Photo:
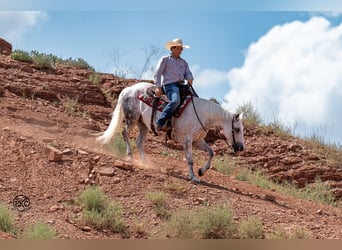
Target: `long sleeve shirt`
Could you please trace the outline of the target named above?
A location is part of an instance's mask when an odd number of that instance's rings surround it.
[[[157,65],[156,72],[154,76],[154,81],[156,86],[160,87],[167,84],[187,80],[193,80],[193,76],[186,61],[180,57],[179,58],[175,58],[170,55],[166,56],[165,56],[160,59]]]

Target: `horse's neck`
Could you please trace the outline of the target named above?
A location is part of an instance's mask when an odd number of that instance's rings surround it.
[[[231,115],[228,111],[224,109],[219,105],[211,102],[205,99],[199,98],[197,100],[198,105],[196,106],[201,107],[202,114],[201,116],[204,121],[204,126],[207,128],[218,126],[222,126],[224,122],[225,122],[229,119]]]

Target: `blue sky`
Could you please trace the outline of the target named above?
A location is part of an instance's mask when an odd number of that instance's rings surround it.
[[[167,2],[161,1],[142,1],[134,0],[120,1],[98,0],[95,4],[90,1],[50,1],[44,0],[28,1],[18,0],[6,1],[0,0],[0,36],[12,43],[14,49],[31,50],[54,54],[63,57],[83,58],[98,71],[111,73],[125,71],[128,77],[138,76],[146,59],[145,49],[151,46],[159,51],[158,56],[152,58],[151,66],[155,66],[159,56],[169,53],[164,47],[166,41],[179,37],[192,48],[183,51],[182,56],[188,61],[195,78],[194,86],[199,95],[205,98],[215,97],[219,102],[228,99],[228,108],[233,109],[243,102],[252,102],[267,121],[278,118],[296,127],[298,133],[306,135],[314,130],[330,141],[342,142],[342,133],[337,130],[338,126],[342,126],[341,110],[342,88],[342,78],[332,65],[336,65],[329,55],[324,48],[326,44],[336,44],[330,48],[340,55],[342,46],[339,39],[342,20],[342,5],[336,1],[311,1],[309,6],[306,1],[247,1],[180,1]],[[317,75],[309,72],[318,65],[312,60],[312,53],[317,60],[328,63],[319,68],[333,76],[328,90],[320,91],[318,82],[311,85],[312,80],[307,78],[326,80],[325,75]],[[308,58],[292,69],[293,64],[303,58]],[[315,99],[318,106],[315,113],[311,111]],[[307,34],[308,41],[303,38],[296,40],[302,34]],[[288,105],[291,109],[284,107],[290,98],[293,103]],[[298,112],[293,112],[297,104],[301,107]],[[279,41],[279,37],[284,37],[286,44]],[[318,39],[323,36],[330,37],[330,40]],[[144,77],[149,78],[152,73],[147,72]],[[321,32],[311,32],[312,27]],[[265,62],[269,63],[267,67],[261,67]],[[293,48],[287,45],[293,41]],[[299,93],[297,89],[306,89]],[[320,49],[317,53],[317,43]],[[309,42],[316,41],[315,45]]]

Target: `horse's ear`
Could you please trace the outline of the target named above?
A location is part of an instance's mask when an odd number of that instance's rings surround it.
[[[235,113],[234,119],[235,121],[239,121],[241,118],[242,120],[243,114],[244,113],[238,114],[240,113],[236,114]]]

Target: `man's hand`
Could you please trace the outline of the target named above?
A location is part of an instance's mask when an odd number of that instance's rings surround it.
[[[157,87],[155,91],[156,96],[159,97],[163,94],[163,91],[161,87]]]
[[[191,79],[192,80],[188,80],[188,85],[190,85],[190,87],[193,83],[193,80]]]

